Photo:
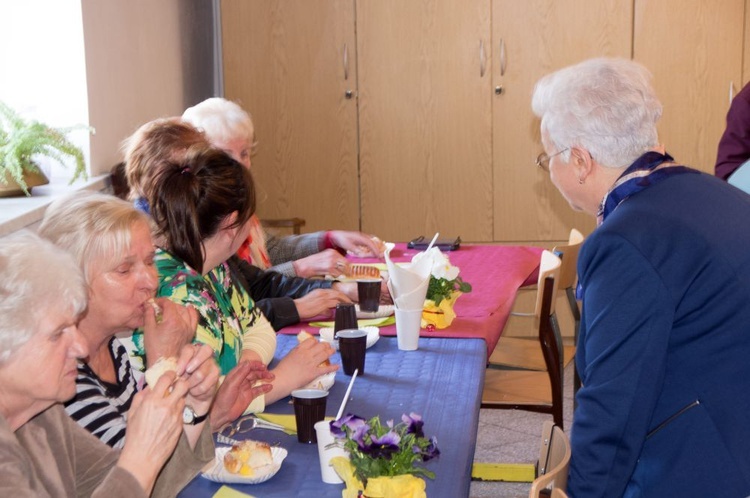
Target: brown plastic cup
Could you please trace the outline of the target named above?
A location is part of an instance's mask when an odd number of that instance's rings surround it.
[[[358,375],[362,376],[365,372],[365,364],[367,337],[367,332],[363,330],[353,329],[339,331],[337,335],[344,373],[349,376],[353,375],[355,370],[359,370]]]
[[[334,338],[337,331],[348,329],[354,329],[358,328],[355,305],[352,303],[340,303],[336,305],[334,323]]]
[[[297,437],[299,442],[308,444],[317,443],[316,431],[314,427],[316,423],[324,420],[326,408],[327,391],[319,389],[300,389],[292,391],[291,395],[293,400],[297,430]]]
[[[357,281],[359,304],[360,310],[366,312],[377,312],[379,308],[380,293],[381,285],[381,279],[362,279]]]

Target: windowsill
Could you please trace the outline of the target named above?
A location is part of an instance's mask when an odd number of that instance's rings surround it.
[[[80,190],[95,190],[99,191],[107,189],[110,185],[109,175],[103,175],[92,177],[85,181],[77,181],[72,185],[68,185],[67,180],[52,180],[50,184],[32,188],[32,196],[0,198],[0,237],[33,225],[41,221],[48,206],[56,199],[66,194]]]

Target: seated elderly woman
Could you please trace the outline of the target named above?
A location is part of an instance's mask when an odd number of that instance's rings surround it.
[[[151,180],[144,187],[160,246],[156,251],[155,262],[159,275],[160,283],[157,293],[183,305],[192,305],[199,313],[196,341],[212,346],[223,374],[229,373],[241,360],[258,361],[268,364],[274,357],[276,346],[276,333],[242,285],[238,284],[238,277],[228,261],[247,237],[250,219],[255,209],[255,190],[250,172],[224,152],[214,149],[193,149],[186,152],[179,160],[163,159],[154,163]],[[338,365],[320,365],[335,352],[330,345],[309,339],[291,351],[274,369],[273,390],[255,400],[248,410],[261,411],[265,405],[289,395],[292,390],[308,384],[319,376],[337,370]]]
[[[269,268],[285,274],[305,277],[330,275],[336,277],[347,274],[349,263],[342,253],[350,252],[358,256],[383,257],[384,245],[378,238],[358,232],[336,230],[276,238],[264,232],[256,215],[252,217],[249,237],[237,253],[240,257],[263,269]],[[248,113],[235,103],[221,98],[210,98],[184,111],[182,118],[204,132],[213,146],[223,150],[249,169],[251,165],[252,149],[255,143],[255,132],[253,123]]]
[[[192,380],[169,373],[133,397],[128,420],[128,437],[122,451],[115,451],[84,430],[65,414],[61,403],[74,396],[77,361],[88,356],[87,343],[75,326],[87,308],[87,287],[81,271],[69,255],[52,244],[27,231],[0,238],[0,357],[0,488],[3,496],[96,496],[119,497],[174,496],[214,455],[212,439],[207,427],[191,442],[184,435],[183,412]],[[200,370],[200,359],[182,355],[177,372],[195,372]],[[210,393],[193,397],[193,402],[210,402]]]
[[[264,271],[233,255],[227,262],[257,305],[276,330],[300,321],[329,313],[339,302],[350,302],[358,299],[356,282],[339,282],[321,279],[308,279],[286,276],[274,271]],[[149,211],[148,203],[143,196],[146,186],[153,182],[153,176],[158,164],[165,159],[180,160],[187,152],[194,153],[202,149],[208,150],[213,148],[202,132],[176,118],[154,120],[141,126],[127,141],[125,146],[126,172],[130,189],[130,197],[134,198],[136,206],[145,211]]]
[[[89,291],[88,310],[77,325],[90,353],[78,366],[77,395],[65,403],[66,411],[85,428],[111,446],[121,449],[125,443],[126,420],[134,395],[144,387],[141,368],[132,368],[125,345],[116,338],[116,334],[128,334],[142,326],[145,349],[151,366],[160,357],[176,357],[182,349],[202,360],[201,369],[187,377],[190,388],[186,402],[194,412],[185,415],[195,418],[186,427],[187,434],[195,433],[210,410],[210,421],[214,430],[241,415],[252,399],[270,390],[270,386],[264,385],[253,388],[255,381],[273,377],[260,362],[245,365],[235,370],[218,391],[216,402],[211,404],[219,371],[212,359],[212,350],[205,345],[201,350],[188,346],[194,338],[197,324],[197,312],[162,298],[157,300],[161,315],[157,321],[152,303],[158,283],[148,217],[127,202],[108,195],[90,192],[81,192],[57,200],[48,208],[39,230],[40,234],[71,254],[83,271]]]
[[[597,217],[599,225],[582,246],[577,265],[584,304],[576,360],[583,385],[578,393],[572,428],[572,456],[568,486],[571,496],[748,496],[750,492],[750,426],[747,415],[750,410],[750,334],[746,333],[750,316],[750,197],[716,178],[678,164],[659,144],[655,125],[663,110],[650,83],[650,74],[643,66],[625,59],[593,59],[560,70],[538,81],[533,96],[533,110],[540,118],[544,152],[537,160],[572,207]]]

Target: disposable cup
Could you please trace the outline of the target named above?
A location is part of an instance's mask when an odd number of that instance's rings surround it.
[[[344,373],[349,376],[353,375],[354,371],[358,369],[358,375],[362,376],[365,372],[365,361],[366,355],[367,331],[356,329],[338,331],[337,335]]]
[[[341,456],[348,458],[349,454],[343,447],[342,443],[334,438],[330,430],[330,422],[325,420],[316,423],[314,427],[316,432],[322,481],[331,484],[338,484],[343,482],[330,464],[330,460],[334,457]]]
[[[335,333],[341,330],[350,329],[356,329],[358,325],[357,323],[356,310],[353,303],[340,303],[336,305],[334,320],[334,333]]]
[[[319,389],[300,389],[291,392],[292,400],[293,400],[298,441],[302,443],[317,443],[316,432],[314,427],[317,422],[324,420],[325,416],[327,391]]]
[[[361,311],[368,312],[377,312],[379,308],[380,292],[382,279],[361,279],[357,281],[359,305]]]
[[[420,334],[421,321],[422,313],[422,309],[406,310],[396,309],[395,312],[398,350],[418,350],[418,342]]]

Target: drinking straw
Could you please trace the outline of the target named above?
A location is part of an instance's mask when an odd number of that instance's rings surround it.
[[[358,369],[355,369],[341,404],[337,414],[334,420],[339,420],[343,414],[344,410],[350,394],[353,384],[356,378],[358,373]]]

